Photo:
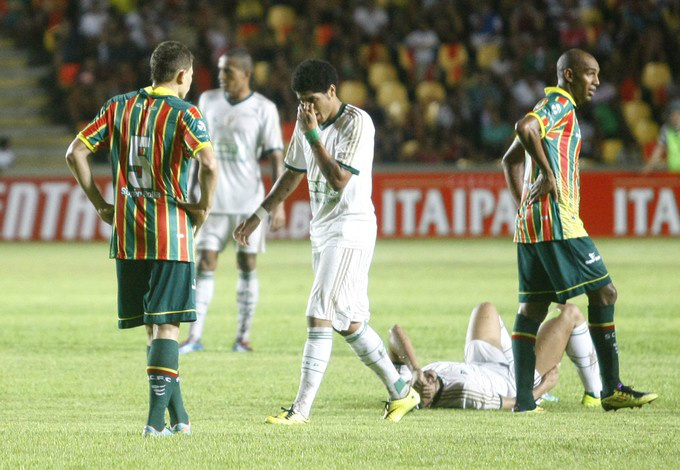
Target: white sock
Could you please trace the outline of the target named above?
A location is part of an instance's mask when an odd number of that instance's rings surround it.
[[[311,411],[312,404],[319,389],[332,352],[333,336],[332,338],[333,331],[331,327],[311,327],[307,329],[307,339],[304,348],[301,369],[301,376],[299,388],[293,407],[294,410],[302,414],[305,418],[309,418]]]
[[[196,321],[190,324],[189,337],[189,341],[193,342],[197,342],[201,341],[203,331],[207,314],[208,308],[212,300],[214,291],[214,271],[206,271],[197,273],[195,297],[196,303]]]
[[[588,328],[587,321],[574,327],[568,342],[566,350],[567,354],[576,367],[580,378],[583,384],[585,391],[596,397],[600,397],[602,386],[597,355]]]
[[[361,328],[355,333],[345,337],[346,342],[365,365],[375,372],[386,387],[388,391],[390,399],[399,399],[405,397],[409,391],[407,384],[400,376],[394,365],[389,358],[386,352],[383,342],[377,333],[365,322]]]
[[[249,342],[250,338],[250,332],[258,301],[259,297],[259,282],[255,270],[249,272],[239,271],[239,276],[236,287],[238,314],[237,323],[236,340],[242,342]]]

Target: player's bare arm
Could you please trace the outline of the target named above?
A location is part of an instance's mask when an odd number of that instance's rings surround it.
[[[555,387],[559,380],[560,363],[558,363],[541,377],[541,383],[534,388],[533,393],[534,400],[537,400]],[[512,409],[516,403],[516,399],[513,397],[502,397],[502,402],[501,409]]]
[[[409,338],[405,331],[400,325],[396,324],[389,330],[388,353],[392,362],[399,362],[408,366],[413,375],[413,383],[424,381],[423,372],[419,365],[415,351]]]
[[[523,183],[525,167],[525,151],[520,141],[516,137],[502,158],[502,162],[506,183],[515,202],[519,207],[523,191]]]
[[[305,174],[301,172],[297,172],[285,169],[280,178],[277,180],[269,193],[262,202],[261,207],[271,214],[277,207],[281,206],[283,201],[293,192],[304,178]],[[248,238],[259,225],[261,221],[257,214],[253,214],[238,225],[233,232],[233,237],[235,241],[242,245],[248,246]]]
[[[315,156],[315,160],[326,180],[333,190],[338,191],[342,190],[348,183],[352,175],[349,171],[341,167],[338,163],[328,152],[320,140],[310,144]],[[318,124],[316,116],[314,112],[314,105],[309,102],[301,102],[298,107],[297,115],[297,119],[302,131],[305,132],[317,128]]]
[[[105,222],[111,225],[113,223],[114,211],[114,206],[106,202],[95,182],[88,159],[91,153],[89,149],[81,139],[76,137],[68,147],[66,155],[66,161],[69,168],[88,198],[95,208],[100,218]]]
[[[538,120],[532,116],[526,116],[517,122],[515,127],[517,136],[525,150],[528,152],[532,159],[537,165],[541,173],[530,189],[529,198],[529,204],[533,203],[547,194],[551,194],[556,202],[558,199],[558,190],[554,174],[551,169],[542,143],[540,126]]]
[[[205,221],[212,206],[217,180],[217,163],[212,146],[208,145],[197,152],[196,156],[199,163],[198,180],[201,195],[198,203],[190,203],[183,201],[177,201],[186,211],[194,227],[194,233],[196,234]]]
[[[278,150],[268,153],[269,160],[272,167],[272,181],[276,182],[283,173],[284,171],[284,164],[283,166],[284,157],[282,152]],[[286,219],[285,210],[283,204],[279,204],[271,212],[271,230],[277,230],[285,227]]]

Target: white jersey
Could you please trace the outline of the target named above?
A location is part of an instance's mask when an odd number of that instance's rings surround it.
[[[217,214],[249,214],[254,212],[264,198],[264,188],[258,161],[261,156],[275,150],[283,150],[283,144],[278,111],[274,103],[257,92],[253,92],[246,98],[238,102],[230,101],[227,94],[221,88],[204,92],[199,99],[198,107],[207,121],[211,138],[219,165],[219,176],[213,206],[211,212]]]
[[[343,104],[336,116],[319,127],[321,141],[328,153],[344,168],[353,174],[344,189],[340,191],[333,190],[327,182],[316,163],[312,149],[306,140],[302,131],[297,123],[285,160],[286,167],[294,171],[302,171],[307,173],[312,219],[310,226],[310,236],[314,249],[330,245],[354,248],[374,247],[377,229],[374,206],[371,199],[372,187],[372,168],[375,130],[371,118],[365,111],[348,104]]]

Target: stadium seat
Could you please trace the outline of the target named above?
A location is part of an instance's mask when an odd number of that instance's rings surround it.
[[[262,4],[259,0],[240,0],[236,8],[236,15],[239,21],[245,21],[262,18],[264,13],[264,8]]]
[[[641,100],[638,99],[629,101],[622,104],[622,109],[625,120],[631,130],[637,122],[651,118],[651,109],[649,105]]]
[[[500,49],[496,43],[492,42],[488,42],[481,45],[477,50],[477,65],[483,70],[488,70],[492,66],[494,62],[500,58]]]
[[[653,121],[649,119],[644,119],[637,122],[631,129],[634,136],[637,142],[640,146],[644,146],[651,142],[655,142],[658,137],[659,130],[659,126]]]
[[[259,87],[261,87],[265,85],[269,82],[270,66],[269,62],[263,61],[259,61],[254,64],[253,69],[253,79],[255,84]]]
[[[338,95],[341,101],[349,103],[356,106],[362,107],[365,103],[368,96],[368,90],[366,86],[363,82],[352,80],[347,80],[340,83],[339,88]]]
[[[641,82],[643,86],[650,91],[654,91],[662,87],[668,86],[672,81],[672,76],[670,68],[668,64],[664,62],[649,62],[643,67]]]
[[[390,54],[388,49],[384,44],[376,42],[368,44],[363,44],[359,50],[359,60],[361,65],[367,69],[368,69],[371,64],[381,62],[390,63]]]
[[[287,5],[274,5],[269,8],[267,15],[267,24],[275,33],[275,38],[277,43],[281,44],[285,42],[290,32],[294,27],[296,17],[295,10],[291,7]]]
[[[436,101],[430,101],[425,107],[423,114],[424,121],[427,126],[431,128],[435,127],[437,123],[437,119],[439,114],[440,103]]]
[[[419,103],[426,105],[431,102],[440,102],[444,100],[446,96],[446,92],[442,84],[436,81],[422,81],[416,87],[416,97]]]
[[[385,62],[377,62],[372,64],[371,64],[368,70],[368,82],[375,91],[384,83],[397,80],[397,70],[392,64]]]
[[[408,103],[408,94],[406,88],[401,82],[394,80],[390,81],[387,81],[380,84],[377,90],[377,100],[378,104],[386,108],[393,102],[404,102]]]
[[[619,156],[624,147],[624,143],[621,139],[613,138],[611,139],[607,139],[602,142],[601,152],[602,154],[602,161],[607,164],[614,164],[618,163]]]

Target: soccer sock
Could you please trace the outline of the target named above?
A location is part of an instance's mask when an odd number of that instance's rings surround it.
[[[373,370],[387,388],[391,400],[403,398],[409,392],[409,388],[398,372],[386,353],[383,341],[375,331],[366,322],[354,333],[344,338],[346,342],[363,363]]]
[[[301,369],[301,376],[299,388],[293,407],[294,410],[302,414],[305,418],[309,418],[313,402],[319,389],[328,363],[332,352],[332,337],[333,331],[331,327],[311,327],[307,329],[307,340],[304,347]]]
[[[189,341],[193,342],[197,342],[201,341],[203,331],[206,319],[208,308],[212,300],[214,291],[214,271],[198,272],[196,283],[196,290],[195,294],[196,302],[196,321],[191,324],[189,332]]]
[[[239,271],[239,276],[236,287],[238,312],[236,340],[242,342],[249,342],[250,336],[250,332],[258,301],[259,295],[259,284],[256,271],[254,270],[249,272]]]
[[[540,323],[533,320],[521,314],[517,314],[512,336],[512,349],[515,362],[516,400],[516,407],[521,410],[533,410],[536,406],[533,394],[535,366],[536,361],[535,348],[536,336]]]
[[[596,352],[593,343],[589,334],[586,321],[573,328],[572,332],[567,344],[566,351],[570,359],[576,367],[580,378],[584,387],[585,391],[595,397],[600,397],[600,393],[602,389],[602,383],[600,377],[599,365]]]
[[[174,387],[175,380],[178,375],[178,342],[170,339],[154,339],[151,344],[151,347],[148,353],[147,365],[147,372],[150,388],[150,393],[149,412],[147,424],[160,431],[165,427],[165,410],[167,409]]]
[[[170,422],[171,426],[181,423],[188,424],[189,422],[189,418],[183,404],[183,400],[181,392],[180,381],[179,374],[172,383],[172,391],[168,405],[168,409],[170,417]],[[147,361],[149,355],[150,347],[147,345]]]
[[[614,305],[602,306],[596,306],[588,305],[588,325],[590,332],[600,365],[600,373],[602,380],[602,396],[606,397],[612,394],[620,382],[619,374],[618,349],[616,338],[614,319]]]

